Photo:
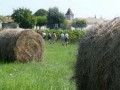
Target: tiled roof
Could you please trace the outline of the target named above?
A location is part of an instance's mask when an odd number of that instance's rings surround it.
[[[10,16],[7,16],[3,17],[3,22],[13,22],[14,21]]]
[[[80,19],[84,19],[90,24],[96,24],[94,23],[99,24],[107,21],[109,21],[102,18],[98,19],[100,18],[89,17],[87,18],[82,18]]]
[[[69,8],[66,14],[64,15],[74,15],[70,8]]]

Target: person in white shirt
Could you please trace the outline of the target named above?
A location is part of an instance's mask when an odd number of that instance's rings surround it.
[[[65,40],[67,46],[69,42],[69,36],[67,32],[65,35]]]
[[[42,32],[42,36],[45,41],[46,39],[46,33],[44,32]]]
[[[60,39],[62,43],[62,45],[64,45],[64,41],[65,37],[64,33],[61,32]]]

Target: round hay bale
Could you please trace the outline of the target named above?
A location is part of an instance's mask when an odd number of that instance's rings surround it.
[[[77,90],[120,90],[120,18],[117,18],[103,25],[99,25],[88,32],[86,34],[82,39],[82,40],[79,47],[77,59],[75,70],[75,78],[76,82]]]
[[[12,62],[13,61],[23,62],[34,61],[41,61],[43,57],[44,47],[44,41],[40,35],[39,35],[35,32],[31,30],[2,30],[4,31],[0,31],[0,61]]]

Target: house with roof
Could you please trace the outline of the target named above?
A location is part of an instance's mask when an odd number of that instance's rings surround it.
[[[14,21],[10,15],[5,16],[3,18],[3,22],[6,23],[10,22],[14,22]]]
[[[74,19],[74,15],[70,8],[69,8],[66,14],[65,15],[66,20],[73,20]]]
[[[87,29],[95,25],[100,24],[106,22],[107,22],[109,21],[102,18],[103,17],[99,18],[96,18],[96,14],[95,17],[79,18],[74,18],[74,15],[71,9],[69,8],[66,13],[65,16],[66,21],[67,19],[68,24],[68,28],[71,29],[72,28],[72,24],[73,20],[86,20],[87,24],[87,27],[83,29]]]
[[[101,24],[109,21],[110,20],[105,20],[105,19],[101,17],[102,18],[96,18],[96,16],[94,17],[81,18],[79,19],[83,19],[87,21],[87,27],[83,29],[87,29],[86,30],[92,27],[93,26]]]
[[[9,16],[4,16],[3,19],[2,25],[2,29],[11,28],[18,28],[20,26],[16,23],[15,23],[11,16],[7,15]]]

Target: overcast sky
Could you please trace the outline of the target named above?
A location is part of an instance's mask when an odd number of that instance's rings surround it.
[[[22,7],[30,9],[33,13],[39,9],[42,8],[48,10],[48,8],[56,6],[57,7],[58,7],[61,12],[66,13],[67,9],[70,8],[71,8],[72,12],[74,13],[75,17],[79,18],[94,17],[96,14],[97,18],[98,18],[102,17],[108,19],[114,19],[112,18],[120,16],[120,0],[0,0],[0,15],[9,15],[13,13],[13,9],[19,9],[17,8]]]

